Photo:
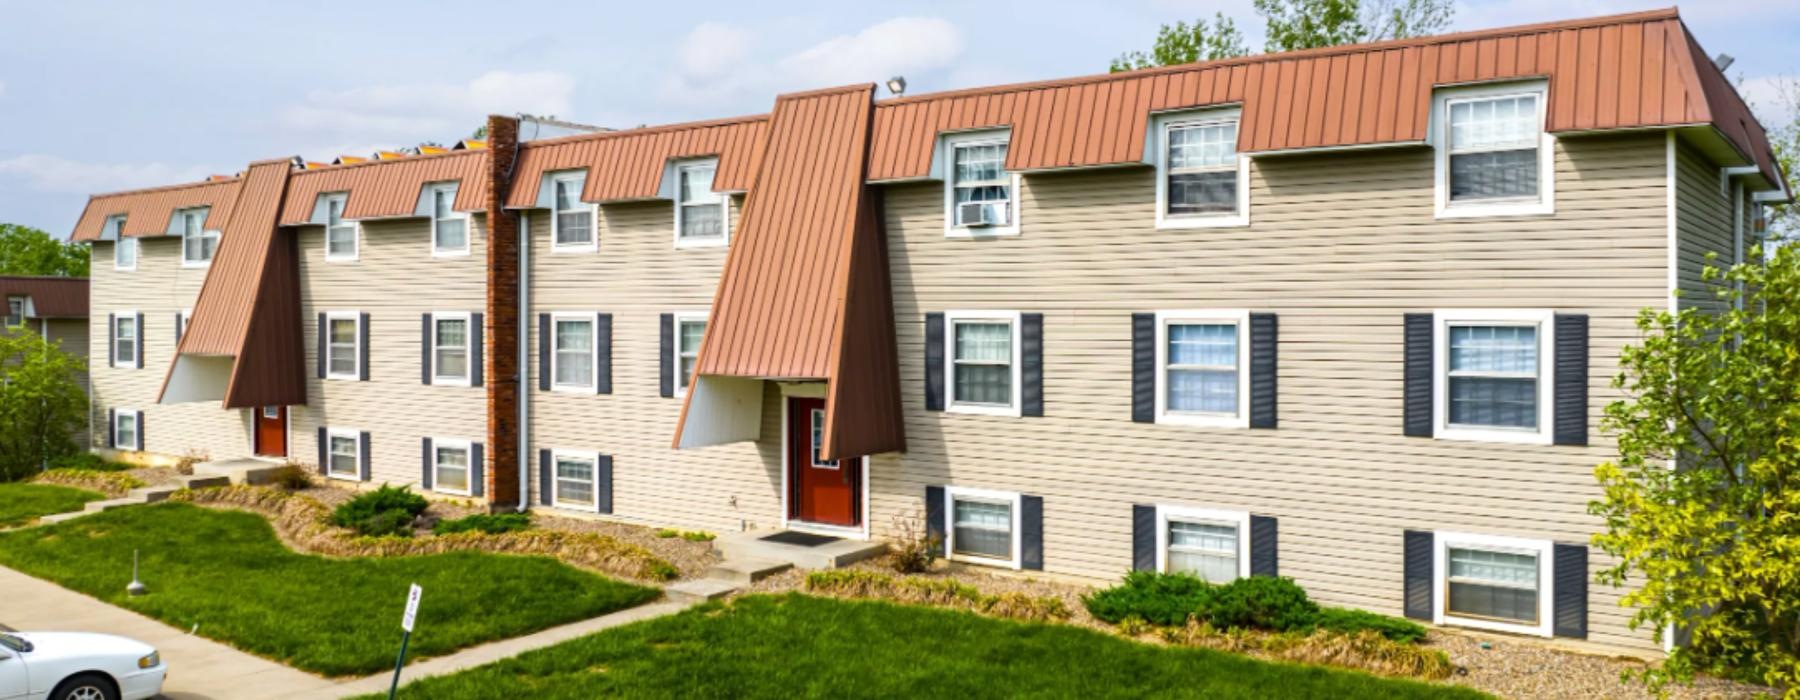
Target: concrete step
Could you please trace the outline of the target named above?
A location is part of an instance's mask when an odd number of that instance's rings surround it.
[[[101,512],[121,507],[136,505],[142,505],[144,501],[131,498],[120,498],[95,501],[91,501],[85,504],[85,511],[91,513]]]
[[[54,514],[41,517],[38,521],[39,524],[52,524],[85,516],[91,514],[91,511],[76,511]]]
[[[126,498],[137,499],[144,503],[153,503],[165,500],[173,493],[182,487],[172,485],[161,485],[132,489]]]
[[[224,475],[202,474],[182,475],[176,477],[176,482],[184,488],[196,489],[230,485],[231,481],[229,477]]]
[[[812,547],[761,540],[777,531],[753,531],[737,533],[721,534],[714,544],[726,562],[756,560],[773,560],[791,563],[796,567],[809,570],[838,568],[881,555],[887,548],[885,543],[846,538]]]
[[[730,582],[741,585],[751,584],[778,573],[793,568],[792,562],[771,559],[749,558],[738,558],[724,561],[708,569],[705,578]]]
[[[273,482],[276,475],[287,465],[257,459],[239,458],[194,464],[193,471],[196,476],[224,476],[233,484],[261,485]]]
[[[722,598],[739,589],[739,585],[729,581],[708,578],[683,581],[664,587],[665,596],[672,602],[685,603],[703,602]]]

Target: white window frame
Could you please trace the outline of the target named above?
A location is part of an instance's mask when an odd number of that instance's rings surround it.
[[[1470,85],[1437,89],[1434,94],[1429,133],[1435,153],[1434,182],[1435,215],[1438,219],[1547,215],[1555,214],[1555,138],[1546,128],[1548,97],[1547,82],[1539,81]],[[1519,96],[1535,96],[1540,135],[1538,164],[1540,169],[1538,195],[1534,198],[1518,198],[1452,203],[1449,198],[1449,160],[1450,156],[1449,115],[1451,107],[1456,104]]]
[[[431,316],[431,338],[432,384],[447,386],[472,386],[472,381],[474,352],[473,348],[475,333],[472,313],[461,311],[434,311]],[[448,376],[440,374],[443,365],[438,354],[440,348],[438,323],[444,320],[462,320],[465,324],[465,336],[463,346],[465,357],[465,375],[461,377]]]
[[[114,235],[114,270],[119,271],[135,271],[138,267],[138,261],[141,251],[138,238],[124,236],[123,229],[127,217],[123,215],[108,216],[104,227]],[[122,253],[127,250],[131,251],[129,262],[121,262]]]
[[[600,455],[597,451],[585,451],[552,449],[551,456],[550,484],[540,484],[540,489],[550,488],[552,508],[576,509],[586,512],[595,512],[598,508],[600,495],[598,486]],[[562,500],[560,490],[559,462],[565,459],[589,461],[592,465],[591,489],[592,499],[586,503]]]
[[[542,341],[551,343],[550,352],[551,391],[561,393],[592,394],[597,390],[599,348],[597,342],[598,314],[593,312],[553,312],[551,316],[550,337]],[[589,324],[589,357],[590,377],[587,383],[578,385],[559,382],[557,369],[561,363],[558,343],[560,338],[558,330],[560,323],[567,321],[581,321]]]
[[[1000,236],[1015,236],[1020,233],[1022,184],[1022,174],[1009,170],[1009,221],[1005,226],[971,227],[957,225],[955,196],[956,152],[958,148],[1000,144],[1007,145],[1010,158],[1010,130],[983,130],[948,134],[941,137],[938,158],[943,168],[945,235],[950,238],[980,238]]]
[[[432,485],[432,490],[435,492],[468,496],[472,495],[472,488],[474,481],[474,464],[473,442],[465,439],[433,438],[431,443]],[[460,489],[444,488],[440,476],[441,465],[438,450],[445,449],[461,449],[465,455],[468,488]]]
[[[143,332],[142,324],[138,323],[138,316],[135,310],[122,310],[114,313],[109,331],[110,341],[112,345],[111,354],[113,359],[111,366],[118,369],[142,369],[142,358],[139,350],[143,345],[141,336]],[[123,361],[119,350],[121,339],[119,330],[121,322],[129,321],[133,323],[134,335],[130,344],[132,357],[131,361]]]
[[[181,338],[185,339],[189,328],[193,311],[192,308],[183,308],[178,314]]]
[[[362,431],[352,428],[328,427],[326,431],[326,440],[325,453],[327,464],[323,466],[326,478],[360,482],[364,464],[369,457],[364,452],[361,436]],[[349,474],[341,474],[332,469],[333,455],[332,444],[335,438],[348,437],[356,447],[357,460],[353,471]]]
[[[1248,226],[1250,222],[1250,157],[1242,152],[1237,152],[1237,211],[1232,213],[1168,215],[1168,189],[1170,132],[1178,128],[1216,125],[1228,123],[1236,124],[1241,131],[1241,107],[1174,112],[1156,115],[1153,119],[1154,131],[1156,135],[1154,161],[1156,168],[1155,196],[1156,200],[1155,225],[1157,229],[1181,229]]]
[[[210,207],[192,207],[174,211],[174,216],[179,217],[182,225],[181,236],[181,265],[186,268],[202,268],[209,267],[212,259],[195,260],[188,257],[188,242],[191,236],[203,239],[210,238],[214,240],[213,257],[216,257],[219,245],[220,232],[216,230],[206,230],[205,225],[210,213]],[[198,214],[199,220],[191,229],[187,225],[188,217]]]
[[[950,486],[946,485],[943,508],[945,527],[943,550],[948,561],[978,564],[1020,570],[1022,565],[1021,495],[1016,492]],[[955,553],[955,502],[959,497],[972,500],[1010,503],[1011,555],[1009,559],[1001,559],[971,555],[960,555]]]
[[[331,231],[333,227],[330,221],[330,209],[333,203],[337,204],[342,212],[347,213],[347,193],[334,193],[323,196],[326,215],[321,242],[324,254],[324,259],[328,262],[356,262],[360,256],[360,241],[363,235],[361,222],[344,218],[340,213],[341,225],[348,225],[351,229],[351,250],[346,253],[334,253],[331,249]]]
[[[1156,505],[1156,567],[1158,572],[1168,573],[1169,525],[1171,521],[1234,525],[1237,529],[1237,578],[1246,578],[1250,577],[1250,514],[1246,511],[1239,511],[1160,505]]]
[[[325,328],[321,330],[326,336],[324,345],[326,354],[326,379],[335,380],[360,381],[362,368],[361,364],[363,354],[361,344],[365,334],[362,317],[360,311],[340,310],[327,312]],[[331,329],[335,322],[342,320],[350,320],[356,325],[351,347],[354,369],[349,372],[337,372],[332,367],[332,348]]]
[[[685,376],[681,369],[681,361],[684,350],[682,346],[683,335],[682,330],[683,325],[697,322],[705,325],[702,335],[701,346],[705,345],[706,333],[710,330],[709,311],[680,311],[672,313],[674,337],[669,351],[674,354],[670,359],[674,374],[674,398],[684,397],[691,388],[692,377]],[[696,371],[698,366],[698,354],[701,348],[694,348]]]
[[[1156,312],[1155,351],[1155,421],[1160,424],[1231,428],[1249,428],[1249,310],[1170,310]],[[1186,324],[1233,324],[1237,330],[1237,407],[1234,415],[1172,411],[1167,408],[1168,326]]]
[[[143,438],[141,434],[141,423],[138,418],[140,412],[134,409],[125,407],[114,407],[111,428],[115,450],[143,451]],[[117,447],[120,421],[129,417],[133,422],[132,446],[128,448]]]
[[[718,173],[718,158],[703,158],[675,162],[674,167],[674,175],[676,179],[674,190],[674,228],[673,235],[674,247],[679,249],[696,248],[727,247],[731,236],[731,199],[729,194],[714,190],[713,195],[718,198],[721,218],[721,235],[715,238],[683,238],[682,233],[684,203],[681,199],[681,178],[687,170],[703,167],[713,168],[715,186]]]
[[[9,328],[18,328],[24,326],[30,306],[29,297],[21,295],[13,295],[6,298],[8,306],[5,325]],[[18,312],[15,316],[12,311],[12,304],[16,299],[18,303]]]
[[[432,257],[465,257],[469,255],[474,234],[472,214],[465,212],[459,212],[454,209],[454,203],[457,192],[457,185],[450,183],[437,183],[426,186],[426,194],[429,210],[429,243]],[[442,221],[459,220],[463,222],[464,234],[463,245],[459,248],[441,248],[438,244],[438,227]],[[439,194],[447,194],[450,198],[450,216],[441,219],[437,217],[436,199]]]
[[[1442,531],[1434,531],[1433,587],[1434,599],[1433,624],[1452,625],[1486,630],[1525,634],[1549,638],[1553,636],[1555,565],[1552,540],[1545,540]],[[1532,554],[1537,557],[1539,573],[1538,594],[1538,622],[1534,625],[1504,622],[1490,619],[1463,617],[1448,612],[1449,598],[1448,586],[1449,552],[1451,548],[1484,550]]]
[[[1434,435],[1439,439],[1546,445],[1553,443],[1555,362],[1554,351],[1554,311],[1546,309],[1448,309],[1434,311],[1433,336],[1433,405]],[[1449,327],[1461,325],[1494,326],[1536,326],[1538,345],[1537,429],[1533,430],[1492,427],[1455,425],[1449,423]]]
[[[598,250],[598,204],[581,202],[577,194],[578,205],[586,205],[588,209],[589,233],[587,241],[576,243],[559,243],[560,218],[556,198],[556,189],[559,184],[572,183],[579,189],[584,188],[586,175],[582,170],[551,175],[549,188],[550,196],[550,235],[551,249],[553,253],[569,252],[593,252]]]
[[[1022,338],[1021,313],[1017,311],[989,310],[954,310],[945,312],[944,354],[945,370],[946,412],[1015,417],[1022,416]],[[1009,404],[1004,406],[961,402],[956,400],[955,383],[956,379],[955,330],[958,322],[985,323],[1001,322],[1011,324],[1011,395]]]

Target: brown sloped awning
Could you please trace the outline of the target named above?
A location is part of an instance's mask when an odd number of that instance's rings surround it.
[[[719,164],[712,187],[719,192],[748,191],[758,165],[768,116],[755,116],[588,134],[522,143],[506,206],[513,209],[536,208],[543,174],[574,169],[585,169],[588,173],[582,200],[592,202],[611,202],[657,198],[666,164],[673,159],[718,155]]]
[[[83,278],[36,276],[0,276],[0,298],[15,297],[26,297],[30,299],[30,318],[87,318],[89,314],[89,279]]]
[[[123,235],[133,237],[166,235],[175,210],[203,206],[211,207],[203,226],[209,230],[219,229],[229,219],[230,210],[238,195],[241,178],[224,179],[98,195],[92,196],[71,234],[71,241],[88,242],[102,240],[107,219],[116,215],[125,215]]]

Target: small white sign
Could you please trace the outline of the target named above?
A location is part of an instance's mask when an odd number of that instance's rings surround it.
[[[422,592],[422,589],[416,584],[411,585],[402,623],[403,630],[410,633],[414,628],[414,623]]]

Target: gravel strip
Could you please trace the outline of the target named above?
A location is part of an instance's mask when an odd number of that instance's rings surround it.
[[[656,529],[643,526],[550,514],[538,516],[534,520],[538,526],[546,529],[603,534],[643,547],[679,570],[681,580],[702,577],[708,569],[721,560],[710,542],[693,542],[680,537],[656,537]]]
[[[157,467],[142,467],[125,470],[124,473],[142,482],[147,486],[154,486],[166,484],[173,484],[179,473],[175,467],[159,466]]]

